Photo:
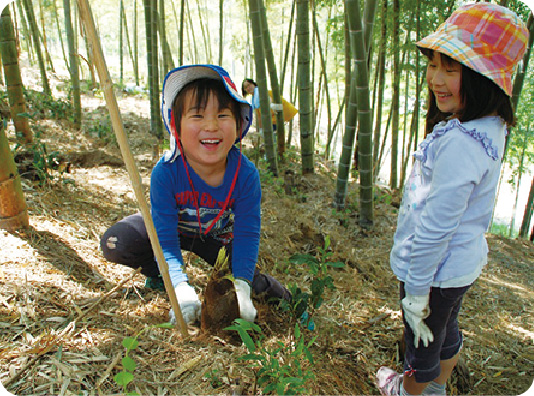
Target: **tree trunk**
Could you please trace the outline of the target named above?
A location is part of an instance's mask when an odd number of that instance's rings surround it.
[[[23,2],[26,12],[31,31],[31,35],[33,42],[35,51],[38,57],[39,68],[40,70],[43,87],[43,91],[46,95],[50,95],[51,91],[49,83],[46,72],[45,63],[41,49],[40,37],[33,10],[32,0],[23,0]]]
[[[120,73],[119,84],[121,87],[125,84],[123,83],[124,65],[124,57],[123,50],[124,46],[123,41],[123,36],[124,28],[123,30],[125,16],[123,4],[123,0],[120,0],[119,7],[119,49],[120,69]]]
[[[522,223],[519,234],[519,238],[529,238],[528,232],[529,233],[530,224],[532,217],[534,213],[534,177],[533,177],[529,194],[523,217]]]
[[[290,73],[291,81],[297,81],[297,67],[295,65],[297,62],[296,50],[297,48],[297,33],[295,28],[295,33],[293,41],[294,42],[291,59],[292,59],[291,65],[291,69]],[[294,86],[294,84],[290,84],[290,90],[289,94],[291,103],[296,103],[297,99],[297,90]],[[289,131],[287,141],[287,145],[291,145],[292,138],[292,134],[293,118],[289,124]]]
[[[66,56],[64,43],[63,40],[63,34],[62,34],[59,22],[57,4],[56,5],[56,0],[53,0],[52,3],[54,11],[55,18],[57,29],[58,35],[60,42],[64,60],[65,64],[68,70],[68,61]]]
[[[351,33],[351,48],[353,49],[356,78],[351,81],[357,83],[358,120],[360,125],[358,143],[359,150],[358,157],[360,176],[360,225],[367,228],[372,226],[374,221],[373,206],[372,144],[372,115],[370,110],[369,95],[369,78],[367,56],[359,0],[346,0],[349,24]],[[375,14],[370,12],[371,17]]]
[[[188,23],[188,27],[185,27],[185,31],[187,32],[188,36],[188,46],[190,50],[190,59],[192,59],[195,64],[199,63],[199,50],[196,42],[195,31],[193,27],[193,23],[190,10],[189,3],[186,3],[187,9]],[[191,38],[189,38],[189,33],[191,34]]]
[[[273,103],[281,104],[282,103],[279,83],[276,66],[274,58],[271,40],[268,25],[264,0],[258,0],[260,7],[260,14],[262,30],[262,39],[265,52],[265,56],[271,84],[272,98]],[[277,147],[278,159],[282,159],[285,151],[285,130],[283,110],[276,112],[277,138]]]
[[[315,35],[317,42],[321,65],[321,71],[324,81],[324,92],[326,97],[327,115],[327,141],[329,141],[332,134],[332,129],[331,131],[332,123],[332,115],[331,102],[330,95],[328,87],[328,83],[326,57],[326,53],[323,53],[323,50],[320,38],[319,32],[319,28],[317,23],[315,10],[312,11],[314,28]],[[325,150],[328,151],[328,146]]]
[[[345,8],[344,17],[346,26],[345,28],[346,36],[345,34],[346,42],[345,47],[348,52],[349,58],[347,62],[346,71],[346,87],[345,96],[348,97],[346,109],[345,124],[345,130],[343,136],[342,149],[338,165],[338,172],[334,202],[335,208],[339,210],[344,208],[350,173],[352,155],[356,133],[357,112],[356,71],[351,68],[352,58],[350,49],[352,44],[352,40],[350,30],[348,3],[349,0],[345,1]],[[348,86],[347,81],[351,81]]]
[[[22,189],[21,179],[16,167],[3,126],[3,121],[0,117],[0,228],[8,231],[12,231],[24,227],[28,227],[29,221],[26,204]],[[2,19],[9,18],[9,11],[5,15],[5,10],[9,10],[6,6],[2,14]]]
[[[310,41],[309,18],[309,2],[306,0],[297,0],[296,9],[296,22],[297,42],[298,48],[297,52],[298,64],[297,79],[299,98],[300,139],[301,141],[302,173],[307,174],[314,173],[314,138],[312,126],[311,92],[310,59]]]
[[[65,24],[67,35],[69,54],[69,71],[71,79],[72,92],[75,111],[74,120],[74,127],[79,130],[81,127],[81,105],[80,84],[78,60],[76,54],[73,29],[72,28],[70,4],[70,0],[63,0],[65,19]]]
[[[132,50],[131,44],[130,42],[128,24],[127,19],[122,0],[121,1],[121,12],[123,16],[123,21],[124,35],[126,38],[126,43],[132,64],[133,66],[134,64],[134,73],[136,84],[138,84],[139,77],[138,74],[138,67],[136,67],[136,59]],[[134,5],[134,13],[135,11],[135,3]]]
[[[422,82],[419,89],[416,90],[415,104],[415,108],[413,116],[414,117],[413,124],[415,129],[414,136],[413,148],[414,152],[418,143],[419,128],[420,110],[421,93],[421,89],[426,78],[426,72],[423,67],[423,73],[421,73],[420,61],[421,55],[419,49],[416,52],[416,65],[415,72],[416,76],[421,75]],[[420,2],[416,2],[416,40],[419,41],[421,37],[421,7]]]
[[[171,53],[170,47],[167,40],[165,18],[165,0],[159,0],[159,29],[161,46],[163,57],[163,76],[173,68],[173,61]]]
[[[180,47],[179,52],[179,65],[183,65],[183,60],[184,62],[183,56],[184,38],[183,34],[185,17],[185,1],[187,0],[182,0],[181,2],[180,15],[180,36],[179,43]]]
[[[295,13],[296,4],[296,0],[292,1],[291,15],[290,17],[288,33],[286,45],[283,62],[283,65],[280,78],[280,85],[283,96],[284,85],[286,69],[290,50],[290,45],[292,41],[292,29]]]
[[[31,143],[33,138],[27,117],[19,115],[26,113],[26,104],[23,93],[23,88],[17,54],[17,51],[14,34],[14,30],[9,9],[7,5],[1,13],[0,22],[0,37],[3,37],[0,41],[0,53],[2,60],[9,100],[11,115],[13,120],[17,138],[23,138],[25,143]]]
[[[267,160],[271,173],[276,176],[278,175],[278,162],[274,147],[274,142],[268,93],[267,92],[267,75],[265,63],[264,43],[262,36],[260,9],[260,0],[249,0],[249,15],[252,27],[253,34],[254,56],[256,75],[256,81],[259,87],[260,97],[260,113],[262,118],[262,122]]]
[[[205,25],[209,22],[204,23],[204,21],[202,15],[203,14],[200,5],[200,1],[198,0],[196,1],[199,20],[199,22],[201,29],[202,36],[204,40],[205,56],[206,62],[209,64],[213,63],[212,62],[212,57],[210,39],[210,34],[209,36],[210,29],[207,29]],[[207,20],[207,15],[206,18]]]
[[[55,74],[55,70],[48,49],[47,43],[47,39],[45,25],[43,8],[42,4],[42,0],[39,0],[39,4],[40,18],[41,24],[42,34],[40,37],[43,44],[43,47],[47,61],[51,71]]]
[[[409,141],[405,148],[407,148],[406,153],[403,157],[402,163],[401,174],[403,175],[402,180],[401,188],[402,190],[405,181],[405,177],[409,160],[412,154],[412,143],[417,140],[418,127],[417,123],[418,121],[418,117],[416,114],[419,108],[419,103],[417,99],[414,104],[413,115],[411,121],[409,137]],[[421,90],[425,81],[425,73],[421,73],[420,80],[416,88],[418,92]],[[414,152],[416,146],[414,144]]]
[[[525,53],[523,57],[522,67],[519,67],[516,74],[512,91],[512,102],[514,109],[517,109],[525,77],[526,72],[528,69],[529,60],[534,41],[534,15],[531,11],[527,23],[527,27],[529,31],[529,41],[527,45]]]
[[[150,0],[144,0],[145,20],[147,54],[148,83],[150,94],[151,124],[151,133],[158,138],[162,136],[162,131],[158,126],[161,119],[159,109],[159,92],[158,81],[157,26],[157,3]],[[154,19],[156,16],[156,24],[154,24]]]
[[[133,34],[133,42],[134,40],[133,48],[134,46],[133,53],[134,51],[133,62],[134,72],[136,85],[140,87],[139,64],[139,56],[138,33],[138,15],[137,0],[134,0],[134,11]]]
[[[31,34],[28,25],[28,19],[25,15],[23,9],[22,0],[16,0],[17,9],[19,10],[20,21],[22,28],[22,34],[25,39],[24,42],[26,43],[28,55],[29,60],[32,67],[34,66],[33,53],[33,47]],[[19,43],[20,46],[20,40]]]
[[[378,101],[376,111],[376,116],[374,136],[373,159],[373,168],[374,180],[378,177],[380,170],[380,162],[379,153],[381,136],[382,116],[382,110],[384,97],[385,79],[386,42],[387,38],[387,8],[388,0],[383,0],[382,7],[382,18],[380,48],[378,58]]]
[[[530,130],[530,125],[528,125],[524,132],[522,148],[521,149],[521,155],[519,161],[517,176],[517,182],[515,187],[516,189],[516,194],[512,209],[511,221],[510,223],[509,238],[512,238],[513,233],[515,226],[515,219],[517,207],[517,203],[519,198],[519,192],[521,185],[521,181],[524,169],[525,152],[526,152],[529,140]]]
[[[398,141],[399,119],[399,107],[400,85],[400,73],[399,50],[399,0],[393,0],[393,66],[392,73],[393,86],[392,109],[392,134],[391,161],[390,186],[392,190],[396,190],[398,187]]]
[[[222,66],[223,62],[223,51],[224,45],[223,47],[224,23],[224,0],[219,0],[219,60],[218,64]]]

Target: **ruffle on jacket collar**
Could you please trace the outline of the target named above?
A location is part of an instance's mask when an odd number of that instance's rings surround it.
[[[415,158],[425,162],[427,157],[426,153],[429,145],[436,139],[442,136],[448,132],[456,128],[472,137],[472,138],[481,143],[489,157],[496,161],[499,160],[498,148],[493,144],[492,139],[488,137],[486,132],[480,132],[475,129],[477,128],[468,129],[457,119],[455,118],[448,121],[443,121],[436,125],[432,133],[420,143],[418,150],[413,154]]]

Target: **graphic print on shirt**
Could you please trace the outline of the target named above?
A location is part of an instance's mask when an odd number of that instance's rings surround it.
[[[192,190],[176,193],[175,197],[179,210],[178,214],[179,216],[178,229],[180,233],[190,236],[198,235],[200,232],[196,206],[196,202],[200,203],[199,213],[202,230],[202,234],[209,227],[218,215],[221,209],[224,205],[224,201],[217,201],[207,192],[202,193],[199,200],[199,193],[193,194]],[[231,199],[228,207],[220,217],[210,231],[210,235],[224,244],[229,243],[233,237],[233,216],[232,209],[235,199]]]

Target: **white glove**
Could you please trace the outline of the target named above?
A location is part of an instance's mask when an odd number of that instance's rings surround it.
[[[270,108],[271,106],[271,110],[280,112],[283,111],[283,104],[279,103],[271,103]]]
[[[420,296],[412,295],[407,293],[405,297],[401,302],[404,312],[404,318],[411,328],[414,334],[414,339],[415,347],[418,348],[420,340],[426,348],[430,342],[432,342],[434,338],[432,332],[424,322],[423,320],[427,318],[430,314],[429,301],[429,295]]]
[[[201,303],[193,287],[192,287],[185,281],[175,287],[175,292],[182,314],[184,320],[186,324],[190,324],[200,319],[201,311]],[[176,317],[172,308],[169,313],[169,319],[172,324],[176,324]]]
[[[244,280],[240,279],[235,279],[234,283],[236,292],[237,300],[239,308],[240,313],[240,317],[245,320],[253,323],[256,316],[256,310],[251,299],[251,288],[249,284]]]

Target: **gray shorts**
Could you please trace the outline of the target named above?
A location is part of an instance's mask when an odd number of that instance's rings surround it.
[[[463,297],[471,285],[465,287],[453,288],[431,288],[430,297],[430,315],[425,322],[434,335],[434,340],[426,348],[420,343],[418,348],[415,348],[413,331],[408,324],[404,321],[405,330],[404,335],[406,346],[404,360],[404,371],[415,375],[416,382],[421,383],[429,382],[440,376],[440,361],[450,359],[458,353],[462,345],[463,337],[458,325],[458,317]],[[404,282],[400,283],[400,298],[403,299],[405,295]]]

